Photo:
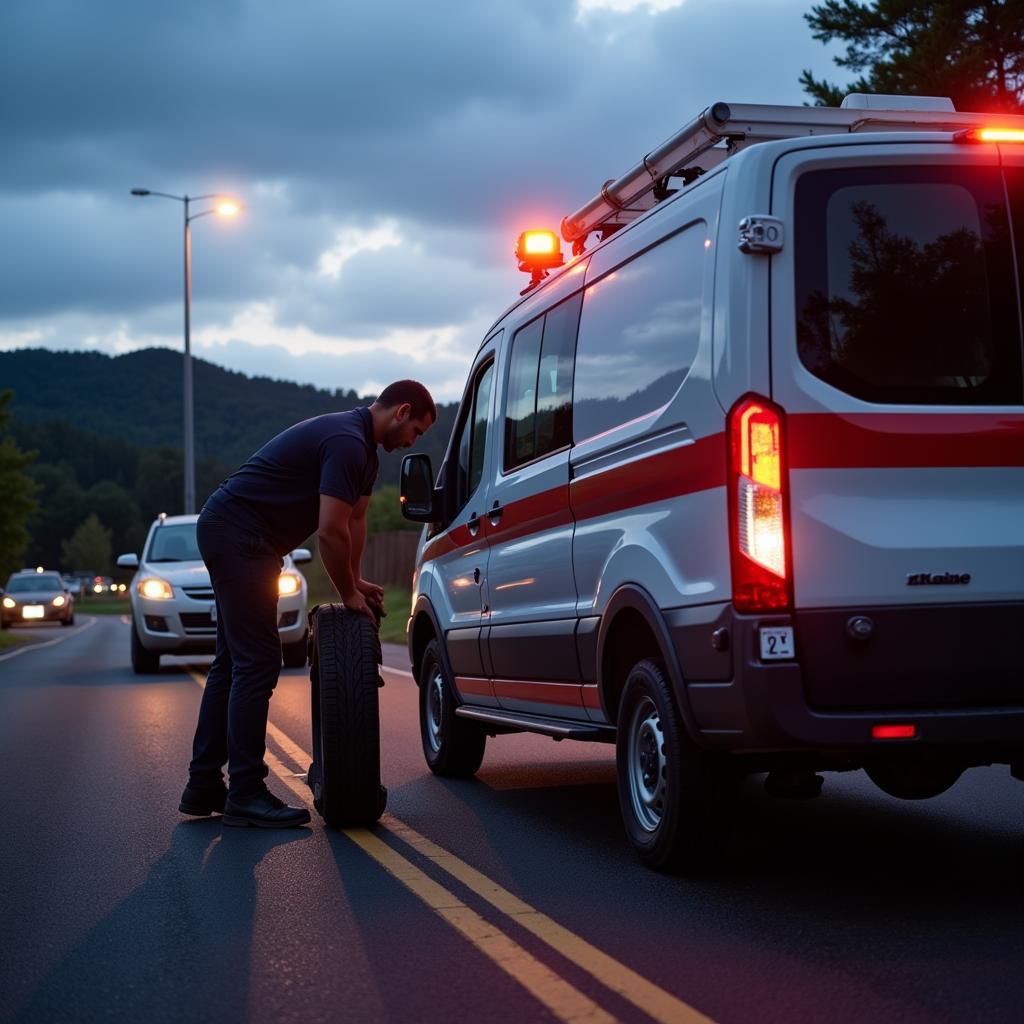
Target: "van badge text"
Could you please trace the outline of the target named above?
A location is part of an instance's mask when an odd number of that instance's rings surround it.
[[[932,585],[965,585],[970,583],[972,577],[967,573],[951,573],[947,572],[938,574],[928,573],[912,573],[907,576],[907,586]]]

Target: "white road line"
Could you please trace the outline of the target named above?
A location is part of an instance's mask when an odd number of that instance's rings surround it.
[[[33,650],[38,650],[59,644],[78,635],[95,624],[97,620],[94,616],[86,620],[83,625],[52,640],[40,643],[32,642],[9,652],[0,655],[1,662]]]

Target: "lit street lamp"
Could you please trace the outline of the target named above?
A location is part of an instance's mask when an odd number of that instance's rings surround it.
[[[194,441],[193,390],[190,341],[191,301],[191,221],[214,212],[221,216],[234,216],[240,211],[240,205],[233,200],[212,194],[196,196],[180,196],[146,189],[136,188],[131,190],[131,195],[140,197],[155,196],[176,200],[183,204],[184,216],[184,514],[195,514],[195,464]],[[215,206],[190,215],[190,203],[203,200],[218,200]]]

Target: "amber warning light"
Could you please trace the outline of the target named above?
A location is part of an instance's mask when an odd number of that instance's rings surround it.
[[[518,237],[515,253],[518,261],[518,270],[531,274],[531,280],[526,290],[533,288],[545,278],[549,269],[562,266],[564,261],[558,237],[554,232],[546,230],[527,230]]]
[[[989,127],[987,128],[973,128],[958,133],[954,137],[956,142],[997,143],[1024,143],[1024,129]]]

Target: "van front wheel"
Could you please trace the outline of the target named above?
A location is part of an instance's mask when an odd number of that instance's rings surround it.
[[[483,758],[486,742],[486,732],[476,723],[455,715],[455,696],[451,681],[445,669],[439,642],[435,639],[430,642],[425,651],[420,672],[419,695],[421,738],[425,759],[432,772],[442,777],[464,777],[473,775],[479,768]]]
[[[726,837],[734,780],[727,766],[696,746],[688,735],[678,713],[662,662],[647,658],[634,666],[627,679],[619,709],[617,729],[617,769],[619,800],[627,835],[644,864],[659,871],[689,870],[709,866],[717,856]]]

